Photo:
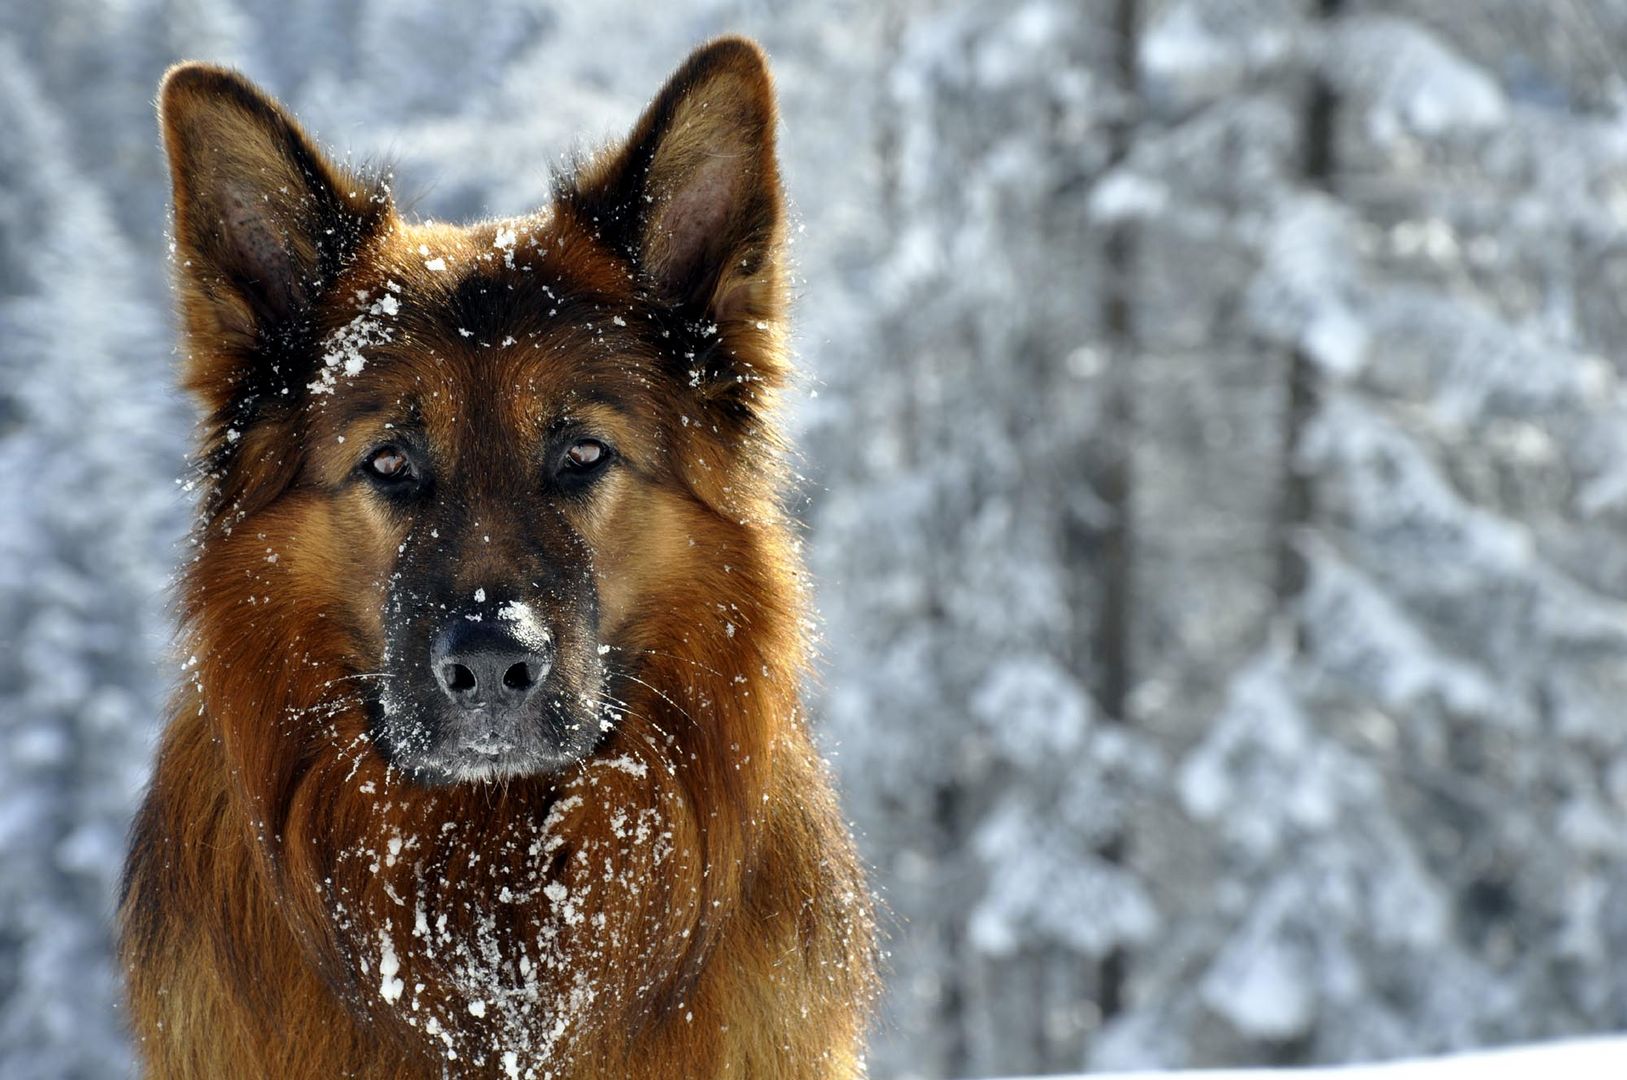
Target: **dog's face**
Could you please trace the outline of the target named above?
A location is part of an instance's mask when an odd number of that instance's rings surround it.
[[[626,144],[558,183],[551,207],[525,218],[461,228],[402,221],[381,184],[348,176],[326,160],[283,110],[235,74],[192,64],[170,73],[160,101],[175,187],[179,275],[189,343],[188,381],[211,411],[209,542],[240,546],[244,560],[283,561],[280,582],[318,602],[369,705],[373,746],[412,778],[427,784],[552,774],[588,756],[617,724],[616,677],[633,677],[642,632],[719,552],[731,491],[773,481],[759,413],[781,374],[774,365],[781,320],[781,207],[773,155],[773,102],[760,53],[741,41],[720,41],[696,53],[651,106]]]
[[[548,217],[460,232],[404,230],[357,265],[351,282],[369,282],[331,298],[323,365],[308,387],[305,479],[332,527],[354,543],[342,621],[355,629],[357,654],[381,677],[370,681],[378,746],[393,762],[425,779],[495,778],[557,769],[586,755],[616,719],[606,680],[608,648],[627,619],[661,584],[655,577],[679,538],[661,524],[682,517],[684,497],[666,463],[660,404],[650,389],[668,382],[662,311],[622,289],[607,294],[569,276],[548,257],[561,230]]]

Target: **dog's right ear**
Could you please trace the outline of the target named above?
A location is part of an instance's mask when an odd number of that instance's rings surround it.
[[[175,250],[183,316],[194,344],[203,339],[232,351],[262,350],[304,323],[316,298],[334,281],[361,243],[394,214],[383,185],[354,177],[330,162],[282,107],[238,73],[210,65],[189,62],[170,69],[159,90],[159,115],[173,184]],[[219,406],[242,372],[192,369],[189,380],[203,396]]]

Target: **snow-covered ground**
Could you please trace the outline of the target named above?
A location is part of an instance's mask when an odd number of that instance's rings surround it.
[[[1256,1069],[1201,1071],[1177,1073],[1091,1074],[1087,1080],[1110,1080],[1114,1077],[1143,1079],[1184,1077],[1193,1080],[1539,1080],[1621,1080],[1627,1076],[1627,1036],[1511,1048],[1434,1059],[1304,1070],[1284,1069]]]

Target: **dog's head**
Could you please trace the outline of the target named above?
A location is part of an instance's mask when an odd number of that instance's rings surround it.
[[[356,175],[330,161],[280,106],[234,72],[196,64],[173,69],[162,86],[159,109],[174,183],[175,256],[187,344],[186,381],[204,405],[205,543],[241,590],[215,604],[292,605],[315,612],[370,702],[372,742],[390,762],[426,784],[553,773],[591,753],[617,721],[615,665],[678,634],[733,634],[727,611],[713,625],[654,629],[680,607],[675,598],[729,567],[741,520],[774,482],[776,451],[765,413],[783,374],[782,205],[774,154],[774,103],[762,54],[748,42],[724,38],[697,51],[664,88],[624,143],[556,182],[551,205],[532,216],[461,227],[404,221],[381,178]],[[294,655],[265,657],[267,664],[300,664],[304,653]]]

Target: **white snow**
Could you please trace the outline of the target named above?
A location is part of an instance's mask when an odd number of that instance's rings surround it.
[[[1390,16],[1358,16],[1342,21],[1329,43],[1329,69],[1342,88],[1372,100],[1368,121],[1371,132],[1382,141],[1391,141],[1408,132],[1433,137],[1491,129],[1505,120],[1509,107],[1496,80],[1417,23]]]
[[[622,755],[617,757],[603,760],[596,763],[601,766],[616,769],[638,778],[644,778],[647,773],[647,765],[643,762],[637,760],[628,755]]]
[[[1627,1037],[1573,1041],[1476,1052],[1431,1059],[1419,1059],[1369,1065],[1340,1066],[1314,1069],[1243,1069],[1118,1073],[1084,1073],[1074,1080],[1113,1080],[1119,1078],[1182,1080],[1618,1080],[1627,1075]],[[1070,1080],[1066,1077],[1054,1077],[1049,1080]]]
[[[380,945],[381,953],[379,963],[380,984],[379,991],[384,1001],[393,1003],[399,1000],[404,988],[404,981],[400,978],[396,977],[399,971],[399,962],[390,936],[387,930],[380,930]]]
[[[317,379],[307,385],[314,394],[332,393],[337,385],[339,371],[350,378],[360,374],[367,364],[363,349],[392,341],[395,336],[393,328],[378,316],[393,317],[399,310],[399,301],[388,292],[369,304],[369,295],[362,291],[357,294],[358,313],[348,323],[331,334],[324,342],[325,349],[321,358],[322,366],[317,373]]]

